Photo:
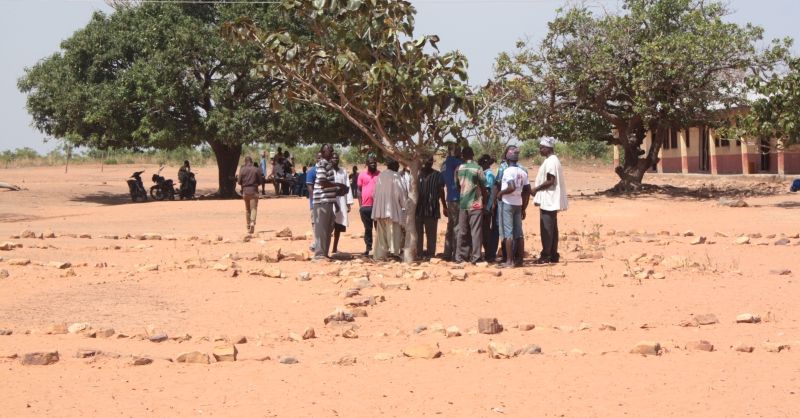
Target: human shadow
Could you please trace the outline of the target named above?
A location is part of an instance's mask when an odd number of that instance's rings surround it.
[[[777,203],[773,206],[786,209],[800,209],[800,201],[784,201],[782,202]]]
[[[701,200],[740,199],[753,197],[772,196],[785,194],[785,187],[779,184],[737,185],[727,185],[721,186],[713,185],[705,185],[694,187],[664,185],[642,184],[638,189],[629,191],[620,191],[613,188],[595,193],[599,196],[626,198],[649,197],[670,199]]]

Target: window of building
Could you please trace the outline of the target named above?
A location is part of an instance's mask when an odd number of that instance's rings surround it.
[[[670,137],[669,141],[671,145],[670,149],[671,148],[674,149],[678,148],[678,134],[677,130],[671,128],[670,133]]]
[[[685,140],[686,148],[689,149],[690,147],[690,129],[687,128],[685,131]]]

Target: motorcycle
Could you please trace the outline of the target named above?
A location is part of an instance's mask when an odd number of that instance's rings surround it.
[[[137,202],[140,197],[142,201],[147,201],[147,192],[143,184],[141,176],[144,170],[133,173],[127,181],[129,188],[131,198],[133,202]]]
[[[164,167],[162,166],[157,173],[152,176],[152,180],[155,184],[150,189],[150,196],[155,200],[161,201],[166,199],[175,200],[175,194],[180,192],[174,187],[174,180],[168,179],[160,175],[160,174]]]

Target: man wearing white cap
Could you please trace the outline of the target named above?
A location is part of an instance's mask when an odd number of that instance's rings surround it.
[[[558,234],[557,215],[559,211],[567,210],[568,206],[566,187],[564,180],[563,170],[559,160],[554,153],[555,138],[543,136],[540,140],[540,153],[545,159],[539,169],[532,192],[534,196],[534,204],[540,208],[540,227],[541,239],[543,248],[539,259],[533,262],[537,264],[557,263],[560,257],[558,250]]]

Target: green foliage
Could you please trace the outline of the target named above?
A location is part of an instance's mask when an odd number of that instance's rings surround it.
[[[616,171],[625,182],[638,183],[647,169],[656,161],[662,137],[658,134],[646,154],[641,148],[646,132],[685,127],[695,124],[715,125],[721,123],[719,107],[735,107],[745,102],[744,75],[748,69],[770,67],[771,60],[757,51],[755,45],[762,37],[762,28],[725,22],[726,6],[718,1],[690,0],[624,0],[622,14],[593,13],[587,6],[576,6],[561,11],[549,25],[549,33],[537,48],[520,43],[515,54],[500,54],[496,63],[498,82],[509,95],[509,122],[519,138],[535,138],[543,134],[552,135],[566,142],[604,141],[620,144],[625,152],[624,165]],[[616,130],[616,138],[610,137],[611,129]],[[771,48],[779,49],[784,46],[776,44]]]
[[[306,30],[284,17],[275,4],[213,2],[209,3],[144,3],[138,6],[121,8],[111,15],[96,13],[87,26],[62,43],[60,51],[34,65],[18,83],[20,90],[28,95],[27,107],[34,120],[34,126],[48,135],[69,141],[73,145],[102,149],[173,150],[209,143],[220,168],[220,193],[233,193],[233,177],[242,144],[267,141],[277,138],[286,143],[314,142],[331,137],[343,137],[349,126],[338,116],[321,108],[297,104],[288,105],[283,112],[274,112],[286,100],[281,94],[274,94],[284,81],[258,73],[262,51],[255,45],[233,46],[220,36],[220,27],[225,22],[247,15],[261,29],[281,28],[300,37]]]
[[[733,126],[720,133],[733,137],[751,137],[777,138],[780,142],[779,146],[785,146],[800,143],[800,86],[800,58],[795,58],[782,56],[778,58],[785,61],[785,71],[775,72],[770,74],[756,73],[748,79],[748,84],[758,96],[751,102],[750,111],[735,117]]]

